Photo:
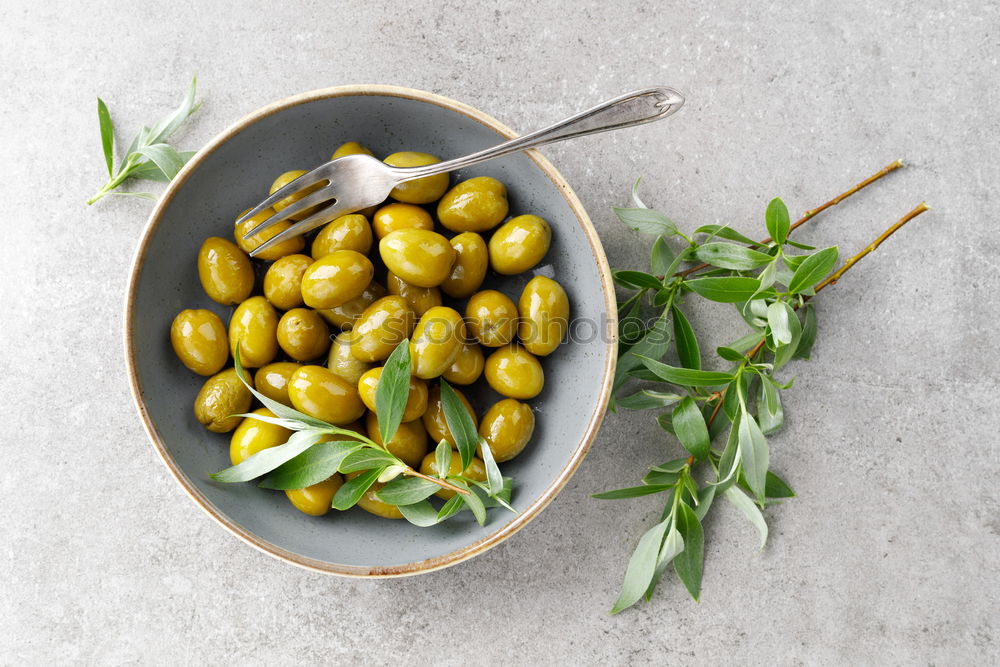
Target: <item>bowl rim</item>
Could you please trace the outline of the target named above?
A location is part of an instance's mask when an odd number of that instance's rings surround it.
[[[235,536],[266,554],[309,570],[350,577],[377,578],[399,577],[434,571],[465,561],[499,544],[520,530],[551,502],[572,476],[589,450],[603,419],[610,396],[616,363],[617,312],[611,271],[596,230],[580,201],[567,182],[549,161],[534,149],[525,152],[557,188],[574,214],[587,239],[598,270],[606,309],[606,359],[603,371],[601,391],[582,438],[563,468],[538,498],[512,521],[473,543],[444,555],[405,564],[385,567],[344,565],[306,557],[269,542],[228,518],[204,496],[177,464],[163,442],[147,410],[138,374],[134,336],[135,301],[139,278],[152,236],[179,189],[214,151],[248,127],[273,114],[295,106],[324,99],[352,96],[381,96],[402,98],[432,104],[463,115],[494,131],[503,139],[515,138],[517,134],[494,118],[468,105],[434,93],[405,87],[386,85],[357,84],[322,88],[290,96],[260,108],[244,116],[215,136],[189,160],[167,187],[157,202],[146,223],[131,263],[123,319],[126,368],[131,394],[147,435],[163,463],[187,494],[210,516]]]

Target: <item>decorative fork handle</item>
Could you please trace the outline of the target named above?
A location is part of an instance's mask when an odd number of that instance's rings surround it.
[[[631,92],[610,100],[542,129],[466,156],[426,166],[394,169],[402,182],[441,173],[453,171],[504,155],[571,138],[648,123],[671,115],[683,105],[684,99],[678,91],[668,87],[655,87]]]

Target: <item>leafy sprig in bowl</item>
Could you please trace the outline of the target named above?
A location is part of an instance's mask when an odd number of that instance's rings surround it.
[[[215,520],[248,543],[276,557],[319,571],[356,576],[398,576],[433,570],[471,558],[514,534],[550,502],[577,468],[598,428],[608,400],[615,363],[616,322],[611,275],[594,228],[565,179],[537,152],[514,155],[477,167],[473,175],[495,176],[508,186],[512,210],[538,214],[550,221],[554,238],[545,262],[523,276],[489,278],[490,286],[515,295],[534,274],[557,278],[567,291],[573,312],[568,341],[546,360],[546,389],[531,403],[536,412],[536,431],[526,451],[503,466],[503,474],[516,480],[511,502],[520,512],[490,511],[481,527],[470,511],[424,528],[402,521],[385,521],[361,511],[333,512],[318,520],[296,511],[279,492],[258,489],[255,484],[225,484],[209,475],[228,466],[228,435],[210,434],[196,421],[191,404],[201,380],[186,371],[171,352],[168,333],[172,315],[184,308],[208,308],[227,321],[232,312],[203,296],[194,262],[202,239],[211,235],[231,237],[234,217],[263,196],[275,175],[291,168],[307,169],[327,159],[332,148],[349,139],[359,141],[383,154],[404,150],[424,150],[446,157],[467,154],[515,135],[493,118],[460,103],[425,92],[385,86],[347,86],[310,92],[272,104],[238,121],[197,153],[170,184],[151,215],[134,259],[125,312],[126,361],[135,402],[154,447],[185,491]],[[479,412],[500,397],[486,389],[468,396]]]

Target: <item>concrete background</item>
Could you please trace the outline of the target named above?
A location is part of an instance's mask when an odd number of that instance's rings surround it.
[[[1000,516],[996,328],[1000,315],[996,217],[1000,11],[996,2],[709,3],[575,3],[177,2],[156,6],[103,2],[53,4],[8,0],[4,5],[0,180],[4,185],[0,388],[4,418],[0,424],[0,663],[388,663],[769,664],[983,664],[999,662]],[[794,366],[798,381],[786,395],[787,429],[772,441],[774,467],[792,483],[800,497],[768,511],[773,538],[759,555],[752,527],[728,504],[711,513],[702,603],[692,603],[674,578],[662,584],[653,602],[612,618],[607,615],[635,540],[657,514],[656,500],[601,504],[587,494],[635,481],[643,468],[675,450],[646,414],[610,415],[581,470],[548,510],[506,544],[456,568],[412,579],[368,582],[324,577],[271,560],[221,530],[182,493],[147,443],[127,391],[119,331],[128,264],[151,204],[115,197],[88,209],[82,201],[105,180],[93,99],[101,94],[127,134],[171,108],[196,70],[205,105],[177,142],[196,149],[236,118],[270,101],[304,90],[343,83],[391,83],[426,89],[469,102],[523,132],[632,88],[667,82],[688,94],[688,107],[666,123],[545,148],[588,206],[613,266],[643,268],[647,240],[619,227],[609,207],[624,204],[631,180],[643,174],[646,199],[689,227],[722,221],[758,235],[767,199],[780,194],[795,213],[813,207],[898,157],[910,166],[802,229],[801,239],[854,252],[922,199],[934,207],[819,299],[821,330],[813,361]],[[730,332],[730,312],[696,310],[695,326]]]

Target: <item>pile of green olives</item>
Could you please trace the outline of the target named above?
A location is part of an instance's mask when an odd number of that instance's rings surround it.
[[[455,441],[445,420],[438,377],[465,388],[483,380],[502,398],[479,415],[460,389],[457,394],[498,462],[508,461],[525,450],[535,429],[535,414],[526,402],[544,390],[542,358],[554,352],[565,336],[570,312],[566,292],[557,281],[538,274],[515,296],[485,286],[490,273],[506,276],[532,271],[550,251],[551,230],[547,221],[533,213],[510,217],[506,186],[495,178],[480,176],[452,184],[447,173],[404,183],[381,205],[334,219],[312,236],[291,238],[251,259],[248,253],[294,223],[286,221],[244,240],[245,232],[308,193],[296,193],[233,228],[233,238],[206,238],[197,256],[198,275],[206,295],[220,306],[233,307],[227,324],[212,309],[186,309],[177,314],[170,327],[170,341],[180,363],[206,379],[194,402],[194,417],[211,432],[230,433],[230,461],[235,465],[266,448],[282,445],[292,432],[269,422],[232,416],[247,412],[274,417],[265,407],[254,408],[252,395],[240,381],[231,363],[237,349],[255,389],[268,398],[330,423],[363,433],[412,467],[436,476],[435,442]],[[412,375],[402,423],[391,442],[381,442],[375,408],[375,394],[385,361],[401,340],[409,339]],[[285,491],[291,504],[306,515],[324,516],[344,479],[338,474],[304,489]],[[439,163],[439,157],[421,152],[397,152],[383,159],[387,164],[406,167]],[[386,518],[402,518],[400,511],[377,498],[377,484],[358,503],[364,510]],[[487,479],[481,451],[462,474],[477,480]],[[341,145],[331,157],[372,152],[355,141]],[[269,190],[273,192],[304,173],[299,169],[280,174]],[[459,474],[460,458],[452,457],[452,474]],[[311,208],[293,217],[299,221],[314,212]],[[451,492],[443,489],[437,495],[447,499]]]

